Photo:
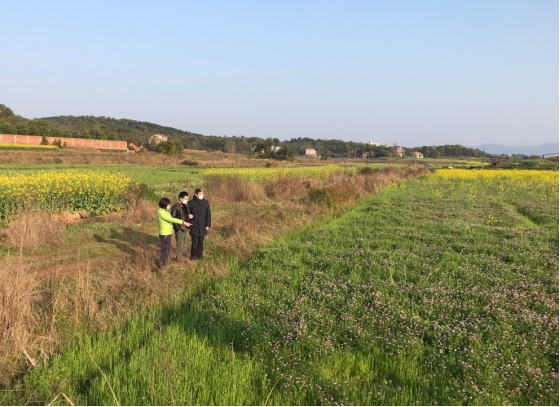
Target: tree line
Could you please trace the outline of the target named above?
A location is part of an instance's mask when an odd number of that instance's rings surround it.
[[[266,158],[290,159],[297,155],[305,155],[306,148],[311,147],[315,148],[318,156],[324,159],[333,158],[361,158],[365,152],[369,158],[388,158],[394,155],[392,147],[338,140],[313,139],[306,137],[292,138],[283,142],[276,138],[263,138],[259,137],[203,135],[156,124],[127,119],[117,119],[101,116],[62,116],[27,119],[17,115],[7,106],[0,104],[0,133],[57,137],[111,140],[122,140],[139,145],[148,145],[149,138],[155,134],[164,134],[169,137],[169,141],[157,146],[158,151],[173,155],[185,148],[194,150],[221,151],[226,153],[253,154]],[[426,158],[455,157],[479,157],[483,155],[480,150],[468,148],[460,145],[446,145],[442,146],[424,146],[406,150],[406,157],[413,151],[421,151]]]

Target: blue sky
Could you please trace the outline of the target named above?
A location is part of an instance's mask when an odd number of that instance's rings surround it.
[[[559,104],[558,1],[546,0],[498,0],[270,1],[76,1],[0,1],[0,61],[0,102],[27,118],[64,115],[94,115],[153,122],[203,134],[288,138],[303,137],[398,143],[406,146],[492,143],[512,145],[531,145],[558,140]]]

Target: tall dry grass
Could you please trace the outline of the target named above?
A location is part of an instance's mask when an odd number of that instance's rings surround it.
[[[238,177],[211,177],[206,180],[205,186],[207,198],[211,201],[213,205],[219,205],[229,203],[238,203],[242,202],[247,203],[256,203],[264,201],[266,198],[266,194],[262,185],[248,182]]]
[[[264,186],[265,193],[269,197],[273,197],[280,200],[290,199],[294,197],[298,197],[306,194],[307,191],[313,188],[317,188],[322,185],[322,181],[313,178],[305,179],[294,177],[283,177],[267,182]]]
[[[59,245],[63,241],[66,227],[64,221],[56,215],[34,210],[25,210],[17,215],[7,226],[8,227],[0,231],[0,244],[11,249],[35,250],[42,245]]]

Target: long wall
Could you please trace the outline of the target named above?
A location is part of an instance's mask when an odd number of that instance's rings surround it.
[[[50,145],[60,139],[62,143],[66,143],[67,148],[87,149],[118,150],[125,151],[128,149],[126,141],[112,140],[99,140],[74,138],[56,137],[46,137]],[[0,144],[38,145],[40,145],[42,140],[42,136],[22,135],[18,135],[0,134]]]

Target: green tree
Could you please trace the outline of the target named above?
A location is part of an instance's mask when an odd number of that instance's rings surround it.
[[[284,160],[293,160],[295,155],[295,151],[291,146],[287,145],[282,145],[280,149],[277,153],[274,154],[274,158]]]
[[[3,134],[17,134],[17,130],[15,126],[9,122],[7,121],[0,121],[0,133]]]
[[[15,116],[13,112],[10,108],[3,104],[0,104],[0,119],[6,119]]]
[[[26,125],[22,123],[17,123],[16,126],[17,134],[21,135],[25,135],[29,134],[29,130],[27,126]]]
[[[166,154],[168,155],[181,157],[183,154],[184,146],[179,138],[171,138],[167,140],[169,141],[162,142],[157,145],[156,150],[157,152]]]

